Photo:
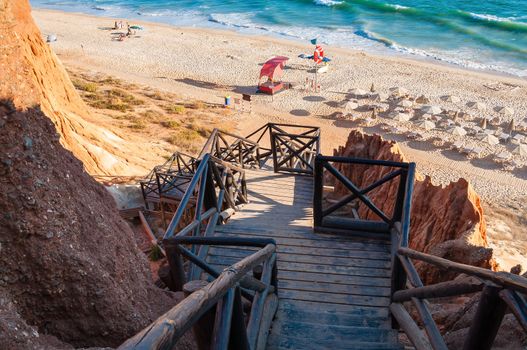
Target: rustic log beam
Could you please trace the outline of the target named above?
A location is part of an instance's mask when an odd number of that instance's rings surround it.
[[[400,302],[409,301],[414,297],[419,299],[447,297],[460,295],[473,293],[481,291],[484,286],[484,282],[469,282],[447,281],[428,286],[421,287],[410,289],[397,291],[393,294],[392,299],[393,302]]]
[[[202,315],[200,319],[193,325],[192,329],[196,343],[197,343],[198,350],[209,350],[211,347],[212,339],[212,335],[214,330],[214,326],[216,314],[216,311],[214,307],[212,307]],[[189,282],[184,285],[183,290],[185,297],[187,297],[198,290],[199,290],[206,286],[209,283],[207,281],[199,280],[195,280]]]
[[[275,293],[272,293],[267,296],[262,313],[263,315],[260,325],[257,341],[256,345],[255,350],[266,350],[267,340],[269,333],[270,328],[278,307],[278,298]]]
[[[401,304],[395,303],[390,304],[390,310],[392,314],[409,339],[417,350],[432,350],[430,343],[421,330],[409,314]]]
[[[167,255],[166,254],[165,250],[161,247],[159,245],[156,238],[153,233],[142,211],[139,211],[139,217],[144,231],[147,238],[152,244],[153,246],[157,246],[160,250],[165,257]]]
[[[410,283],[413,287],[423,287],[423,284],[421,280],[417,271],[414,266],[408,258],[408,257],[397,254],[397,258],[398,257],[401,264],[407,275],[407,277]]]
[[[170,280],[173,284],[172,286],[168,286],[170,290],[175,291],[181,291],[186,281],[184,269],[183,262],[180,251],[176,246],[165,246],[167,260],[170,270]]]
[[[508,290],[503,290],[499,292],[500,296],[504,301],[515,316],[519,323],[521,325],[525,332],[527,332],[527,306],[523,300],[516,292]]]
[[[165,349],[172,349],[177,341],[201,316],[221,299],[238,281],[255,267],[270,257],[276,250],[275,245],[270,244],[262,249],[224,270],[218,278],[203,288],[195,292],[181,302],[144,329],[121,345],[118,349],[148,349],[152,350]]]
[[[240,290],[238,287],[235,290],[232,319],[231,326],[231,331],[229,345],[229,349],[250,350],[250,345],[249,345],[247,336],[243,306]]]
[[[268,295],[274,293],[274,287],[270,285],[272,273],[272,268],[276,261],[276,254],[264,263],[261,279],[261,282],[268,287],[264,290],[257,293],[253,301],[250,316],[247,327],[247,333],[248,339],[251,349],[256,348],[257,339],[264,310],[264,305]]]
[[[434,350],[448,350],[448,349],[434,320],[424,301],[416,298],[412,298],[411,300],[416,308],[424,327],[431,345]]]
[[[476,312],[463,347],[463,350],[490,350],[498,331],[504,316],[507,309],[507,304],[500,297],[499,292],[502,288],[495,286],[487,285],[483,290]]]
[[[216,350],[227,350],[229,345],[233,308],[235,293],[234,289],[230,289],[224,297],[218,302],[216,310],[216,318],[214,322],[214,331],[213,331],[211,348],[209,349]]]
[[[451,261],[445,259],[406,248],[399,248],[398,254],[426,262],[444,270],[459,272],[478,277],[489,280],[495,283],[523,293],[527,293],[527,278],[506,272],[497,272],[478,267],[468,265]]]

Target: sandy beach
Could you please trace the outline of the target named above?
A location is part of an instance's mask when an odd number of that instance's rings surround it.
[[[414,124],[421,115],[418,104],[409,108],[413,119],[408,122],[398,122],[389,117],[393,112],[403,111],[396,100],[384,101],[387,110],[376,119],[364,122],[364,117],[371,116],[368,99],[352,96],[351,89],[358,88],[369,91],[372,84],[384,99],[394,86],[405,88],[414,97],[424,95],[430,99],[429,105],[437,105],[446,111],[463,111],[468,113],[455,120],[462,125],[479,125],[482,117],[501,119],[488,127],[495,134],[503,133],[512,119],[518,126],[527,116],[527,80],[488,73],[470,71],[435,63],[394,57],[383,57],[361,52],[325,46],[326,55],[333,58],[328,73],[316,75],[320,91],[305,87],[306,79],[314,79],[312,62],[297,57],[300,53],[312,54],[312,45],[268,37],[247,36],[235,32],[193,28],[180,28],[150,23],[132,22],[146,28],[123,41],[115,41],[114,19],[44,10],[33,10],[33,15],[43,34],[57,34],[58,41],[52,43],[52,48],[66,67],[111,75],[127,81],[214,103],[221,104],[226,94],[238,99],[242,93],[255,94],[260,65],[275,54],[290,57],[284,77],[294,88],[274,96],[254,95],[250,110],[238,111],[232,116],[241,134],[246,134],[268,120],[320,126],[322,130],[323,153],[330,154],[334,148],[344,144],[350,129],[358,128],[399,142],[406,156],[417,163],[419,172],[431,176],[435,183],[445,184],[460,177],[467,178],[488,207],[513,212],[514,220],[509,220],[509,212],[489,219],[489,236],[491,246],[504,250],[503,235],[510,231],[509,244],[515,244],[518,251],[527,251],[527,235],[516,223],[526,218],[527,178],[526,157],[511,154],[514,166],[508,170],[493,159],[495,154],[512,151],[519,145],[509,141],[492,146],[472,135],[458,137],[451,135],[446,127],[439,127],[415,138],[408,133],[424,133]],[[461,152],[451,149],[456,142],[479,149],[477,157],[468,157]],[[473,111],[465,105],[469,102],[484,102],[487,107],[487,111]],[[351,111],[346,111],[345,102],[355,98],[360,106]],[[459,102],[447,102],[441,98],[447,95],[459,96]],[[503,115],[496,111],[503,107],[512,108],[513,114]],[[522,257],[514,256],[511,261],[519,261]]]

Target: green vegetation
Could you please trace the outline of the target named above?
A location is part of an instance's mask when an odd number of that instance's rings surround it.
[[[139,117],[140,116],[146,120],[151,121],[157,121],[161,118],[164,117],[164,114],[158,111],[156,111],[154,110],[150,109],[139,113]]]
[[[165,106],[165,110],[169,113],[174,114],[184,114],[186,110],[185,106],[181,105],[168,105],[170,106]]]
[[[151,249],[149,255],[149,259],[152,261],[157,261],[163,258],[163,256],[160,248],[158,245],[154,245]]]
[[[93,93],[97,92],[98,88],[98,86],[97,84],[92,82],[88,82],[82,81],[78,79],[75,79],[72,81],[75,88],[82,91]]]
[[[147,125],[146,124],[143,120],[137,119],[135,120],[133,120],[129,127],[133,129],[140,130],[145,129]]]
[[[167,128],[172,129],[176,129],[180,127],[181,125],[178,121],[172,120],[167,120],[169,121],[165,121],[161,122],[161,125]]]

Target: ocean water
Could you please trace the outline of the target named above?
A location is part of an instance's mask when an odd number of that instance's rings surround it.
[[[79,12],[95,15],[145,20],[185,26],[233,29],[244,33],[275,36],[302,41],[318,38],[319,42],[347,48],[359,49],[376,53],[406,55],[431,59],[471,68],[506,73],[527,78],[527,0],[266,0],[224,1],[209,0],[183,1],[171,0],[30,0],[33,7]]]

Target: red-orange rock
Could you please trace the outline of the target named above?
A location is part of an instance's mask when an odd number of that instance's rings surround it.
[[[76,91],[65,70],[48,45],[43,41],[41,33],[33,21],[28,0],[9,0],[0,2],[0,99],[12,100],[17,108],[28,108],[38,105],[55,126],[61,137],[61,144],[82,161],[87,171],[92,174],[118,174],[145,173],[149,170],[137,164],[143,164],[138,158],[120,151],[123,140],[109,131],[89,122],[89,110]]]
[[[492,250],[487,248],[486,227],[480,199],[466,179],[461,179],[446,186],[434,185],[429,177],[416,174],[412,204],[410,239],[410,247],[420,251],[437,255],[457,261],[488,268],[493,267]],[[357,131],[352,131],[345,146],[334,151],[335,155],[351,157],[403,162],[407,161],[396,142],[383,140],[380,136],[363,134]],[[354,183],[363,188],[391,172],[395,168],[354,165],[341,165],[339,169]],[[399,181],[391,181],[368,193],[369,198],[385,213],[392,215]],[[440,274],[433,270],[420,268],[425,281],[435,281],[449,279],[450,275]],[[378,216],[362,204],[359,208],[359,217],[372,220],[381,220]],[[347,193],[347,189],[341,184],[335,184],[336,193]]]

